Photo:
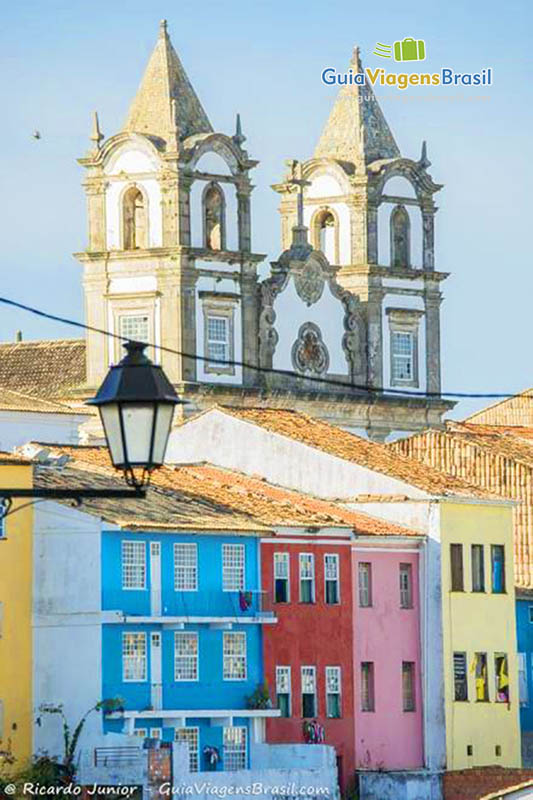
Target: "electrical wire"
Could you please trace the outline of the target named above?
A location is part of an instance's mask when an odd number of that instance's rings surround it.
[[[259,366],[242,361],[210,358],[196,354],[188,353],[164,346],[146,342],[147,347],[196,361],[206,362],[252,370],[261,374],[273,374],[298,379],[307,383],[311,382],[323,385],[328,385],[340,387],[346,390],[354,390],[373,395],[380,395],[384,394],[425,398],[487,399],[505,399],[515,396],[517,392],[462,392],[454,391],[428,392],[420,390],[400,389],[369,386],[340,380],[332,378],[313,376],[305,376],[293,371]],[[126,342],[128,338],[107,330],[88,325],[79,321],[56,315],[14,300],[0,296],[0,302],[4,304],[27,312],[45,319],[57,322]]]

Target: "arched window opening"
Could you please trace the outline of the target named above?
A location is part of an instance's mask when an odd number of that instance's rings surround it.
[[[326,257],[329,262],[333,264],[337,263],[336,242],[337,244],[337,230],[335,217],[331,211],[327,209],[322,211],[316,216],[314,241],[315,248],[320,250]]]
[[[123,201],[123,245],[125,250],[139,249],[147,247],[147,213],[145,199],[141,191],[137,187],[133,186],[125,193]]]
[[[215,184],[211,184],[205,191],[203,203],[204,211],[205,247],[210,250],[223,250],[225,245],[224,216],[224,196],[220,187]]]
[[[392,211],[390,221],[391,243],[391,266],[394,268],[406,268],[410,266],[410,220],[409,215],[405,207],[401,205],[397,205]]]

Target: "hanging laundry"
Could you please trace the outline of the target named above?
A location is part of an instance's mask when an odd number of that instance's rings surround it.
[[[252,603],[252,594],[249,590],[245,592],[241,591],[239,593],[239,606],[241,611],[245,612],[251,607]]]

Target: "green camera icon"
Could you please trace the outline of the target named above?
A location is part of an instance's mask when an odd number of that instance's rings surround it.
[[[426,56],[425,45],[425,40],[417,40],[407,37],[402,40],[394,42],[393,48],[394,54],[394,60],[398,62],[407,61],[424,61]]]

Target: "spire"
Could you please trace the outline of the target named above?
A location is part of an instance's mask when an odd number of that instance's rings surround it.
[[[177,135],[180,141],[193,134],[212,132],[212,128],[205,112],[172,45],[167,29],[167,20],[161,20],[158,40],[150,58],[137,93],[131,105],[123,130],[156,136],[168,141]]]
[[[245,141],[246,141],[246,137],[243,135],[242,130],[240,114],[237,112],[236,119],[236,131],[233,137],[233,141],[237,144],[240,148]]]
[[[100,129],[99,122],[98,113],[94,110],[93,115],[91,133],[89,138],[93,144],[92,148],[93,152],[97,153],[100,148],[100,144],[104,137],[104,136]]]
[[[375,160],[400,157],[400,152],[375,96],[365,77],[364,85],[348,83],[341,88],[319,141],[314,154],[316,158],[332,158],[343,161],[368,164]],[[353,75],[364,73],[360,57],[359,48],[355,46],[350,64]]]
[[[427,144],[425,140],[422,143],[421,157],[418,163],[422,169],[427,169],[431,164],[428,158],[427,153]]]

